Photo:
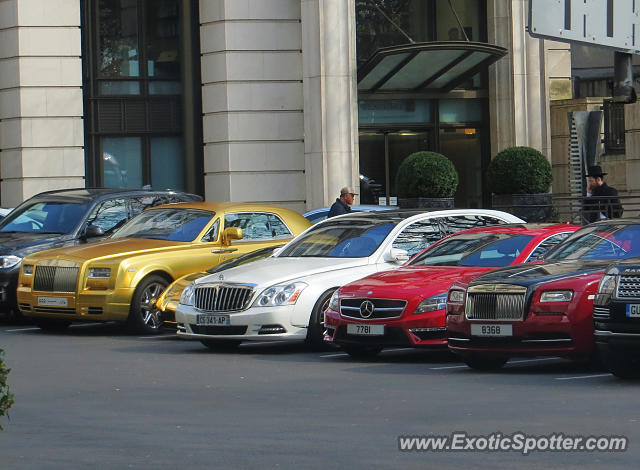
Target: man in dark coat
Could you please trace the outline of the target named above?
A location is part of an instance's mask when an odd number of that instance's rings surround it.
[[[340,197],[336,199],[334,203],[331,207],[327,218],[343,214],[351,213],[351,206],[354,201],[354,196],[358,193],[355,193],[351,187],[343,187],[340,192]]]
[[[605,219],[617,218],[622,216],[623,210],[620,202],[618,198],[618,193],[616,189],[607,185],[602,178],[608,173],[603,173],[600,166],[590,166],[587,173],[588,183],[588,192],[594,199],[590,200],[586,199],[584,204],[585,214],[589,222],[593,222]]]

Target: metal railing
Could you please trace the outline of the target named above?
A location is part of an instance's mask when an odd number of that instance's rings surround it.
[[[554,196],[552,198],[553,208],[551,212],[551,217],[549,221],[562,222],[569,222],[582,225],[588,224],[592,221],[600,219],[600,209],[598,209],[596,203],[601,202],[601,207],[610,203],[612,198],[608,196],[590,197]],[[623,210],[622,217],[627,218],[640,217],[640,194],[636,195],[621,195],[617,197]]]

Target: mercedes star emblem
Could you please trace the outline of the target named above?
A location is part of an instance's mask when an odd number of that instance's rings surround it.
[[[361,303],[360,308],[360,314],[362,318],[367,318],[371,317],[375,309],[374,305],[371,301],[367,300],[366,300]]]

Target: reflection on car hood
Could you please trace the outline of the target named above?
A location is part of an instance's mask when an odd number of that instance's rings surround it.
[[[102,258],[112,256],[126,256],[132,254],[136,255],[147,253],[151,251],[174,250],[183,245],[187,250],[191,244],[172,241],[151,239],[131,239],[123,238],[121,239],[107,239],[100,242],[79,245],[36,254],[34,256],[40,259],[48,259],[53,255],[57,257],[68,258],[79,261],[84,261],[97,258]]]
[[[536,284],[549,282],[569,277],[593,273],[604,270],[607,266],[614,264],[617,260],[578,260],[574,261],[540,264],[534,264],[518,265],[501,269],[479,276],[472,281],[471,285],[491,283],[499,283],[514,284],[524,286],[528,286]]]
[[[293,280],[301,279],[326,272],[357,267],[368,264],[368,258],[311,258],[289,257],[270,257],[207,276],[196,281],[197,284],[223,281],[225,282],[255,284],[259,286],[264,285],[272,285]]]
[[[59,234],[33,233],[18,232],[10,233],[0,232],[0,255],[10,255],[23,256],[33,252],[47,249],[52,247],[62,239],[71,237]]]

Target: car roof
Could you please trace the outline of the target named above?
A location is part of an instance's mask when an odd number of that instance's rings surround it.
[[[302,215],[296,211],[281,206],[257,203],[229,202],[215,202],[193,201],[181,202],[164,204],[156,206],[153,209],[179,206],[183,208],[192,208],[217,212],[244,211],[264,212],[266,211],[283,214],[294,214],[302,218]]]
[[[472,233],[491,233],[512,234],[525,233],[528,235],[538,236],[556,232],[575,231],[582,227],[577,225],[556,223],[527,223],[525,224],[511,224],[497,225],[482,227],[476,227],[457,232],[451,235],[454,236]]]
[[[398,206],[391,206],[368,204],[361,205],[350,205],[352,212],[359,212],[382,211],[386,211],[391,210],[398,209]],[[304,216],[314,215],[320,213],[329,212],[331,207],[323,207],[310,210],[304,213]]]
[[[120,188],[73,188],[67,189],[47,191],[39,193],[31,197],[32,200],[42,199],[57,200],[79,203],[87,202],[107,197],[122,196],[153,196],[167,194],[173,194],[178,195],[187,199],[197,200],[201,200],[201,197],[196,195],[179,191],[167,190],[126,189]]]
[[[520,220],[520,224],[525,222],[511,214],[504,212],[487,209],[444,209],[428,210],[424,209],[397,209],[372,213],[373,212],[366,212],[350,213],[333,217],[320,222],[316,225],[323,224],[332,223],[332,221],[345,220],[349,220],[360,221],[370,219],[371,222],[380,223],[385,223],[387,222],[396,223],[414,216],[437,217],[459,216],[470,215],[482,215],[490,217],[509,218],[513,219],[513,222]]]

